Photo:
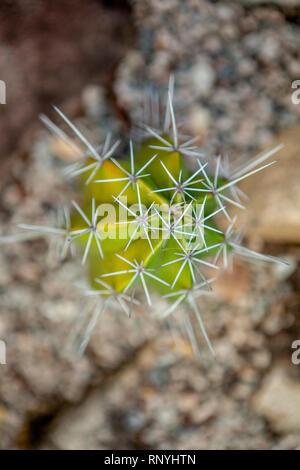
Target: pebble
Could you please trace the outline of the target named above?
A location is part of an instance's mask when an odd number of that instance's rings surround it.
[[[215,73],[212,67],[209,62],[205,60],[201,60],[193,66],[190,72],[190,77],[191,89],[196,99],[199,96],[205,96],[209,94],[213,87],[215,79]]]

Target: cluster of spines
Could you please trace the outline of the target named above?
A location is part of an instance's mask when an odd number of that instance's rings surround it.
[[[134,304],[140,303],[136,298],[137,285],[141,284],[147,304],[151,306],[151,286],[157,288],[171,304],[164,313],[164,317],[171,315],[184,303],[193,312],[210,349],[214,353],[199,311],[197,300],[200,296],[210,294],[212,279],[207,279],[200,267],[220,268],[219,259],[221,255],[225,269],[234,255],[264,261],[278,261],[273,257],[262,255],[242,246],[240,232],[234,229],[235,219],[231,219],[228,209],[230,204],[244,210],[242,200],[247,198],[236,185],[240,181],[266,168],[276,162],[262,164],[282,146],[277,147],[244,165],[231,170],[228,159],[215,158],[215,172],[208,172],[208,162],[203,162],[205,157],[195,144],[196,138],[189,138],[183,141],[177,127],[173,103],[174,80],[170,78],[163,132],[145,125],[146,136],[136,161],[132,140],[129,144],[129,163],[124,165],[113,157],[120,141],[111,144],[111,135],[107,136],[102,146],[95,148],[65,115],[56,107],[57,112],[85,147],[85,152],[69,136],[46,117],[41,117],[49,130],[68,143],[79,158],[77,162],[66,169],[67,177],[78,177],[82,183],[84,210],[77,202],[72,201],[74,211],[71,216],[67,207],[62,208],[63,219],[56,226],[20,225],[23,229],[46,236],[53,235],[60,243],[60,256],[64,258],[77,240],[83,240],[82,265],[90,258],[93,272],[99,270],[99,274],[92,279],[93,289],[86,292],[87,296],[95,296],[100,299],[80,345],[80,353],[85,349],[91,333],[100,315],[108,306],[117,305],[130,317]],[[96,184],[106,188],[106,199],[111,201],[119,209],[123,209],[129,219],[114,221],[118,225],[125,224],[133,226],[132,234],[125,239],[123,244],[112,240],[107,251],[99,228],[98,205],[101,201],[101,189],[96,190]],[[196,349],[196,337],[190,315],[186,314],[184,321],[189,338]],[[228,221],[228,228],[223,232],[216,224],[213,217],[221,212]],[[198,167],[192,174],[184,165],[183,157],[192,158]],[[154,216],[158,222],[156,229],[160,234],[152,240],[153,227],[150,221]],[[127,195],[137,206],[137,210],[132,210],[122,198]],[[166,210],[164,214],[155,207],[158,201],[166,203]],[[109,194],[109,187],[120,188],[117,192]],[[144,242],[137,243],[137,236],[142,234]],[[122,266],[118,269],[108,269],[109,265]],[[178,164],[174,170],[173,159]],[[156,167],[154,176],[153,165],[155,161]],[[107,252],[110,263],[106,264]],[[118,262],[112,262],[112,255]]]

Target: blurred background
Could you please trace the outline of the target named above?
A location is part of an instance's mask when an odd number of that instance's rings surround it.
[[[300,104],[292,103],[293,81],[300,80],[300,0],[226,0],[221,2],[205,0],[82,0],[40,1],[2,0],[0,7],[0,79],[6,83],[6,104],[0,104],[0,236],[16,233],[16,223],[43,223],[72,192],[61,175],[62,164],[73,160],[70,151],[59,139],[50,137],[39,120],[39,114],[44,113],[61,125],[51,106],[57,104],[96,145],[109,129],[117,136],[125,137],[132,126],[140,122],[145,93],[155,97],[165,90],[171,72],[175,73],[175,105],[178,119],[189,133],[199,137],[201,146],[212,158],[219,153],[233,159],[242,156],[246,159],[281,142],[286,145],[278,155],[278,164],[242,185],[250,198],[248,210],[240,215],[241,223],[246,224],[246,244],[251,248],[288,259],[289,267],[257,265],[236,262],[232,272],[224,272],[215,284],[216,298],[202,300],[199,305],[218,356],[214,361],[204,343],[200,344],[201,358],[196,360],[188,343],[153,318],[165,307],[158,297],[151,313],[138,308],[132,321],[108,311],[96,329],[84,356],[67,353],[65,347],[73,326],[83,309],[80,292],[74,285],[82,276],[81,260],[68,258],[61,264],[50,256],[45,242],[39,239],[22,243],[0,244],[0,339],[6,343],[6,365],[0,365],[0,449],[300,449],[300,366],[292,362],[292,343],[300,338]]]

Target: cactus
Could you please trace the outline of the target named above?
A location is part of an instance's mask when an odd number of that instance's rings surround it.
[[[198,306],[198,297],[211,293],[214,278],[206,278],[207,267],[218,273],[222,267],[227,268],[234,256],[265,261],[278,261],[272,257],[259,254],[242,246],[240,232],[234,229],[235,220],[231,219],[228,209],[230,204],[244,210],[243,200],[244,195],[236,185],[240,181],[274,163],[264,163],[266,159],[279,150],[279,146],[253,160],[245,166],[231,170],[228,161],[220,157],[208,162],[195,144],[195,139],[183,139],[178,132],[173,105],[173,81],[171,77],[169,85],[164,127],[162,132],[145,125],[145,135],[140,145],[135,148],[130,140],[128,158],[121,161],[115,158],[119,141],[111,145],[109,134],[100,150],[96,149],[59,109],[55,109],[87,149],[79,161],[68,169],[68,175],[77,179],[81,197],[80,204],[72,200],[72,213],[64,207],[62,219],[55,228],[21,224],[21,228],[43,235],[54,235],[61,243],[61,256],[65,257],[69,248],[76,244],[82,251],[82,265],[87,264],[91,288],[86,294],[96,295],[99,300],[95,313],[89,323],[79,349],[84,351],[98,318],[107,307],[117,305],[129,316],[142,297],[137,295],[138,289],[142,291],[147,305],[152,306],[151,294],[155,290],[166,299],[168,305],[162,317],[169,318],[183,303],[186,307],[184,320],[188,336],[193,346],[197,349],[194,325],[196,320],[212,354],[215,354],[202,320]],[[46,125],[54,132],[74,146],[69,137],[46,118],[42,118]],[[216,220],[216,214],[223,215],[229,227],[223,232]],[[187,159],[193,160],[196,170],[190,171],[186,163]]]

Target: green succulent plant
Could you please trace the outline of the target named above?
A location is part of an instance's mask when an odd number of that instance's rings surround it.
[[[62,241],[62,257],[66,256],[68,248],[76,244],[83,251],[82,263],[87,266],[89,281],[92,289],[89,294],[98,296],[100,300],[95,313],[90,322],[80,346],[82,352],[101,313],[109,306],[117,305],[129,316],[142,297],[136,293],[143,291],[146,305],[152,306],[151,293],[155,291],[169,302],[162,317],[170,316],[183,304],[188,307],[185,318],[187,333],[194,346],[196,337],[190,315],[192,311],[213,355],[214,350],[206,332],[198,306],[198,298],[211,292],[212,279],[208,278],[206,270],[218,272],[221,268],[227,268],[234,255],[264,261],[277,261],[273,257],[262,255],[242,246],[240,232],[234,229],[234,222],[226,208],[231,205],[244,209],[242,192],[236,185],[239,181],[273,164],[273,162],[258,166],[280,149],[280,146],[240,167],[231,170],[228,160],[219,157],[207,160],[195,144],[195,139],[184,140],[178,132],[173,105],[173,82],[171,78],[169,86],[164,128],[160,131],[147,126],[141,143],[135,148],[130,140],[127,159],[117,160],[118,141],[112,146],[108,135],[100,151],[90,144],[61,111],[56,110],[86,147],[87,153],[82,153],[82,157],[71,169],[70,174],[77,179],[80,199],[79,203],[72,201],[72,213],[65,208],[63,215],[64,220],[56,227],[42,227],[22,224],[22,228],[45,235],[52,234]],[[68,137],[52,123],[44,118],[50,130],[69,141]],[[224,232],[215,220],[218,213],[228,221],[228,227]],[[186,163],[187,158],[192,160],[196,169],[191,171]]]

